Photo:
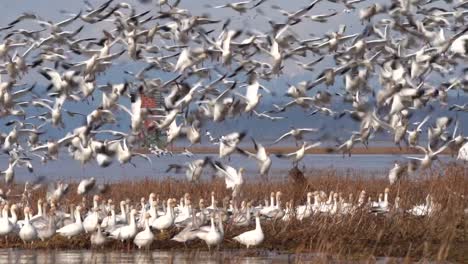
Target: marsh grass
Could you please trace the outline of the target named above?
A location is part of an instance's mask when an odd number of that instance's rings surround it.
[[[424,204],[426,195],[430,193],[436,203],[440,204],[440,210],[431,216],[423,217],[415,217],[403,212],[384,215],[374,215],[363,209],[352,215],[339,216],[315,215],[301,222],[294,219],[288,222],[280,221],[262,221],[262,226],[266,236],[265,240],[259,248],[251,250],[242,250],[243,254],[261,254],[266,251],[277,251],[291,253],[311,253],[337,257],[341,259],[359,259],[372,260],[376,257],[395,257],[411,260],[445,260],[468,263],[468,244],[467,215],[464,211],[468,206],[468,167],[451,165],[444,169],[427,173],[419,178],[403,181],[400,187],[401,207],[406,210],[417,204]],[[282,201],[292,201],[294,205],[305,204],[306,192],[319,190],[341,192],[346,199],[349,193],[353,193],[355,201],[362,189],[375,200],[388,184],[385,177],[367,174],[361,171],[349,171],[345,174],[332,169],[308,171],[306,175],[307,183],[299,185],[285,179],[267,182],[257,181],[248,181],[243,188],[242,198],[256,205],[262,203],[274,191],[280,191],[284,194]],[[112,198],[115,203],[121,200],[130,199],[137,208],[141,197],[147,198],[152,191],[162,199],[171,197],[178,198],[189,192],[195,204],[201,197],[210,202],[211,191],[215,192],[218,202],[230,195],[222,180],[216,179],[196,184],[170,179],[149,179],[111,183],[108,191],[102,195],[103,199]],[[90,249],[89,234],[69,240],[58,236],[47,242],[35,242],[32,246],[22,244],[17,237],[8,239],[8,245],[2,240],[0,247],[19,247],[73,249]],[[150,248],[164,250],[206,250],[206,246],[198,240],[185,245],[167,239],[179,231],[174,228],[162,235],[157,233],[157,239]],[[243,247],[233,241],[232,237],[251,228],[240,228],[232,226],[227,223],[225,227],[225,238],[221,248],[225,250],[235,250]],[[62,206],[82,203],[82,198],[74,193],[77,184],[72,184],[70,193],[61,202]],[[127,250],[128,246],[120,242],[111,242],[104,248]],[[38,197],[44,197],[45,190],[41,189],[31,197],[31,201],[36,201]],[[392,187],[389,200],[392,205],[397,192],[396,187]],[[34,202],[32,206],[36,210]]]

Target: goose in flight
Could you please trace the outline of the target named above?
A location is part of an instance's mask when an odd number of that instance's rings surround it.
[[[422,132],[422,126],[429,120],[430,116],[426,116],[423,121],[419,123],[415,130],[411,131],[407,131],[408,135],[408,142],[410,146],[415,146],[418,144],[419,136]]]
[[[219,157],[221,158],[228,157],[228,156],[236,151],[236,148],[239,142],[246,136],[246,132],[235,132],[222,136],[219,140]]]
[[[212,165],[211,159],[208,157],[203,158],[205,159],[200,159],[194,160],[183,165],[174,164],[170,164],[165,172],[169,172],[174,169],[176,173],[180,173],[182,169],[185,169],[185,172],[187,180],[191,182],[198,182],[203,172],[203,169],[208,165]]]
[[[221,164],[220,162],[216,161],[213,163],[214,169],[215,167],[218,171],[219,176],[225,178],[226,188],[232,190],[232,196],[233,198],[237,198],[241,193],[241,189],[243,185],[244,182],[243,177],[244,168],[242,168],[242,167],[237,170],[234,168],[230,166]]]
[[[76,135],[72,134],[71,134],[64,137],[57,141],[51,140],[47,140],[49,141],[45,144],[36,146],[36,147],[31,148],[31,151],[35,152],[36,151],[45,151],[50,158],[55,160],[58,159],[59,152],[60,148],[61,147],[69,143],[72,139],[76,137]]]
[[[287,158],[292,160],[294,166],[298,166],[296,165],[303,159],[306,154],[306,151],[313,148],[317,147],[321,145],[321,142],[317,142],[309,145],[307,142],[303,142],[302,146],[296,151],[290,153],[284,154],[276,154],[276,157],[281,158]]]
[[[445,144],[435,151],[432,150],[430,142],[427,147],[427,148],[417,145],[416,148],[424,152],[424,157],[422,158],[408,156],[407,158],[409,159],[416,160],[420,161],[420,169],[426,169],[431,167],[433,161],[438,159],[438,155],[448,148],[449,144],[447,143]]]
[[[320,130],[316,128],[297,128],[291,127],[292,129],[279,137],[279,138],[275,140],[272,144],[276,144],[286,138],[290,136],[294,138],[295,140],[296,146],[298,146],[298,141],[304,140],[303,139],[303,137],[305,133],[310,133],[317,132]]]
[[[223,5],[212,7],[217,9],[222,8],[230,8],[240,14],[246,13],[249,8],[247,5],[251,3],[251,1],[242,1],[240,2],[230,3]]]
[[[287,22],[288,24],[292,24],[296,22],[306,15],[306,13],[310,11],[317,3],[321,1],[322,0],[313,0],[309,5],[298,10],[294,12],[290,12],[283,10],[277,6],[273,6],[271,7],[280,11],[283,15],[287,17],[288,21]]]
[[[267,178],[268,176],[269,171],[271,167],[272,161],[267,152],[265,148],[262,144],[256,142],[254,138],[251,138],[252,142],[253,142],[256,153],[251,153],[247,151],[237,148],[237,149],[240,153],[252,158],[256,160],[258,165],[260,174],[262,178]]]
[[[362,143],[362,140],[359,134],[357,133],[353,133],[349,139],[339,146],[338,146],[337,150],[341,150],[344,158],[346,153],[348,153],[349,158],[351,155],[351,151],[355,143],[361,141]]]
[[[388,177],[390,184],[390,185],[394,185],[395,183],[401,179],[404,174],[406,170],[406,166],[401,165],[399,162],[395,162],[393,167],[389,172]]]

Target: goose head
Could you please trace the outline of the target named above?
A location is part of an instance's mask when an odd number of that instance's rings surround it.
[[[28,217],[31,212],[32,214],[32,210],[28,207],[26,206],[23,211],[24,213],[25,219],[29,220],[28,219]]]
[[[278,207],[280,204],[280,200],[282,195],[281,191],[277,191],[279,192],[276,192],[276,201]]]
[[[202,209],[205,207],[205,203],[204,199],[200,199],[199,202],[199,208]]]

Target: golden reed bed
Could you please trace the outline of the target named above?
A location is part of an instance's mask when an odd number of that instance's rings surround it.
[[[427,172],[418,178],[404,181],[400,188],[401,206],[406,209],[416,204],[424,203],[426,195],[430,192],[436,202],[441,204],[441,210],[431,217],[415,217],[405,213],[398,213],[386,215],[372,215],[367,210],[359,211],[352,216],[338,216],[316,215],[301,222],[293,219],[289,222],[277,221],[261,221],[266,237],[260,248],[243,250],[238,254],[262,254],[265,249],[291,253],[321,253],[340,259],[372,259],[376,257],[395,257],[410,260],[445,260],[468,263],[468,216],[464,211],[468,206],[468,167],[452,165],[440,170]],[[307,175],[305,184],[296,184],[286,178],[269,182],[249,181],[244,185],[243,198],[256,204],[262,203],[271,192],[280,190],[284,194],[283,201],[292,201],[296,205],[305,203],[306,192],[318,190],[342,192],[345,198],[352,192],[356,200],[360,191],[364,190],[375,199],[388,185],[386,177],[375,177],[370,173],[357,172],[350,170],[345,176],[333,170],[315,170]],[[112,198],[116,202],[129,198],[136,206],[142,197],[148,197],[149,193],[154,192],[162,198],[174,197],[179,198],[186,192],[190,193],[193,201],[203,198],[209,201],[210,193],[214,191],[218,200],[230,195],[221,179],[192,185],[184,181],[148,178],[144,180],[112,183],[108,191],[102,195],[103,199]],[[34,242],[31,248],[64,249],[90,249],[89,235],[84,235],[70,240],[57,236],[47,242]],[[206,250],[206,245],[200,241],[190,243],[186,246],[168,239],[179,231],[174,227],[167,233],[158,235],[151,248],[163,250]],[[250,228],[237,228],[226,224],[225,238],[220,249],[228,250],[239,249],[243,247],[230,239],[236,235]],[[76,183],[61,204],[79,204],[83,198],[75,194]],[[3,238],[0,247],[27,247],[17,238],[9,237],[7,244]],[[111,242],[105,248],[128,250],[128,246],[119,242]],[[31,202],[44,195],[45,190],[41,189],[31,197]],[[394,201],[396,189],[391,187],[390,204]],[[131,250],[136,250],[132,243]]]

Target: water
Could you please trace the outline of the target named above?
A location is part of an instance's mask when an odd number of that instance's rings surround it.
[[[332,259],[327,257],[315,254],[284,254],[272,252],[266,252],[249,256],[253,252],[241,250],[235,251],[222,251],[211,253],[202,251],[200,252],[180,252],[158,251],[134,251],[130,252],[116,251],[69,250],[30,250],[8,249],[0,249],[0,264],[13,263],[38,263],[45,264],[49,263],[53,264],[62,262],[71,264],[92,263],[137,263],[141,264],[148,263],[201,263],[205,264],[216,263],[247,263],[252,264],[275,263],[309,263],[331,261]],[[377,258],[374,263],[388,263],[388,258]]]
[[[30,180],[39,175],[45,176],[50,180],[58,180],[75,181],[85,177],[96,177],[96,179],[106,182],[110,182],[122,180],[135,180],[147,178],[161,179],[167,177],[184,178],[184,174],[167,173],[165,172],[169,164],[182,164],[198,158],[202,158],[206,155],[196,155],[192,157],[188,157],[181,155],[158,157],[151,154],[152,166],[145,160],[137,157],[133,159],[134,167],[129,164],[122,166],[116,162],[106,168],[101,168],[93,161],[82,167],[79,162],[75,161],[65,153],[61,153],[58,161],[50,161],[46,164],[42,164],[36,160],[33,161],[34,173],[30,173],[24,168],[15,168],[16,181],[25,181]],[[391,168],[395,160],[405,160],[404,156],[387,154],[379,155],[354,155],[343,158],[342,155],[334,154],[314,154],[312,155],[306,155],[300,165],[305,165],[308,170],[332,168],[330,169],[344,170],[351,169],[359,171],[384,172]],[[227,164],[236,168],[242,167],[246,168],[245,177],[250,179],[258,174],[256,162],[252,159],[237,155],[232,155],[231,160]],[[273,163],[270,173],[272,178],[285,176],[291,166],[291,162],[286,159],[280,159],[272,156]],[[0,155],[0,170],[5,169],[8,165],[8,156],[4,155]],[[205,179],[209,179],[212,174],[211,170],[206,170]],[[445,162],[450,159],[446,156],[442,156],[441,160]],[[377,173],[376,176],[383,175],[386,173]],[[216,155],[207,155],[215,159]]]

